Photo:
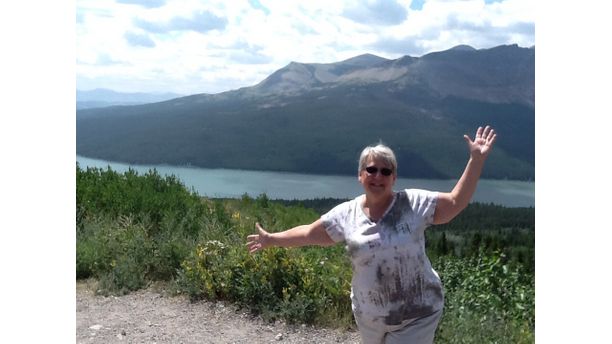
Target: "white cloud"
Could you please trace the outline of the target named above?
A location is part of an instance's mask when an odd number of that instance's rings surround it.
[[[152,33],[165,33],[173,31],[194,31],[204,33],[211,30],[221,30],[225,28],[227,21],[224,17],[219,17],[208,11],[197,11],[190,18],[182,17],[174,17],[168,22],[159,23],[140,19],[135,19],[134,24],[143,29]]]
[[[138,1],[77,0],[76,47],[77,86],[81,89],[104,87],[127,92],[215,93],[256,84],[268,75],[292,61],[311,63],[326,63],[339,61],[364,53],[371,53],[388,58],[397,58],[404,55],[419,56],[429,52],[448,49],[459,44],[467,44],[477,48],[487,48],[502,44],[516,43],[522,46],[534,46],[534,6],[532,0],[508,0],[487,4],[482,0],[425,1],[420,10],[412,10],[410,1],[340,1],[318,0],[297,3],[279,0],[221,1],[174,0],[158,1],[158,7],[137,5]]]

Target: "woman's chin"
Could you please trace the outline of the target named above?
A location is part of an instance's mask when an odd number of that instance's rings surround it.
[[[372,185],[368,186],[367,190],[369,193],[378,195],[387,193],[388,191],[386,187],[384,186],[377,186]]]

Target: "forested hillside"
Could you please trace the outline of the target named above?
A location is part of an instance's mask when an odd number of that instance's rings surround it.
[[[498,133],[498,140],[483,172],[484,178],[533,180],[535,156],[534,81],[534,50],[515,46],[501,46],[482,50],[459,48],[415,58],[406,56],[396,60],[365,56],[332,64],[290,64],[255,86],[213,95],[195,95],[153,104],[82,110],[77,112],[77,153],[87,157],[140,164],[188,165],[213,168],[288,171],[307,173],[355,175],[357,156],[363,147],[381,140],[392,147],[397,154],[400,176],[420,178],[457,178],[463,170],[467,157],[463,134],[473,135],[478,125],[491,124]]]

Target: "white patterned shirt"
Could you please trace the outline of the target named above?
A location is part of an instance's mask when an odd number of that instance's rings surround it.
[[[441,281],[431,265],[425,251],[424,230],[432,223],[438,197],[438,192],[415,189],[408,189],[395,192],[393,201],[378,222],[373,222],[364,212],[362,206],[362,195],[337,206],[321,217],[325,229],[334,242],[345,242],[353,270],[351,296],[353,312],[359,322],[367,322],[372,326],[383,326],[397,325],[410,320],[428,315],[443,308],[444,299]]]

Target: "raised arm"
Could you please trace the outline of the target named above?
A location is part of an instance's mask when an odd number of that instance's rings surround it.
[[[325,230],[321,219],[319,219],[308,225],[303,225],[292,228],[285,231],[274,233],[269,233],[261,227],[259,223],[255,223],[259,234],[249,235],[247,238],[247,244],[250,254],[266,248],[275,246],[282,247],[296,247],[312,245],[329,246],[335,243],[329,236]]]
[[[468,136],[464,134],[464,138],[467,142],[470,154],[470,158],[462,175],[453,189],[450,193],[439,193],[439,195],[433,221],[434,224],[441,224],[449,222],[464,209],[469,203],[475,191],[485,161],[492,148],[496,138],[496,134],[489,125],[484,128],[478,127],[474,141]]]

